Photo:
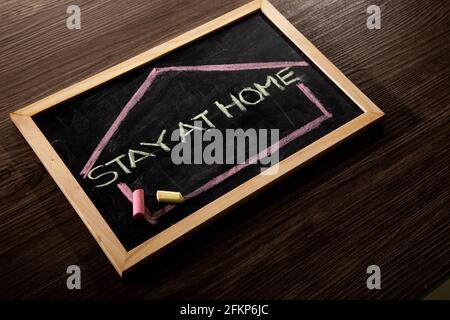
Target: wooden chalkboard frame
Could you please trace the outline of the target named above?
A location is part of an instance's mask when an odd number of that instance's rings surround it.
[[[175,38],[73,85],[10,114],[11,118],[65,195],[120,275],[141,261],[189,233],[207,221],[247,198],[258,191],[349,137],[382,118],[385,114],[367,97],[266,0],[256,0],[221,16]],[[336,85],[358,106],[363,110],[362,114],[335,130],[283,160],[279,164],[279,169],[276,175],[258,175],[244,183],[138,246],[129,251],[126,250],[112,230],[33,120],[33,116],[58,104],[106,82],[122,74],[149,62],[242,18],[259,11],[266,17],[294,44]]]

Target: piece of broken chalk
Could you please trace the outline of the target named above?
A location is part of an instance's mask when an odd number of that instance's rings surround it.
[[[180,192],[168,191],[164,191],[158,190],[156,194],[156,199],[157,197],[158,202],[162,202],[178,204],[183,202],[185,200]]]
[[[145,208],[145,201],[144,190],[142,189],[137,189],[133,191],[133,218],[136,219],[140,219],[144,218]]]

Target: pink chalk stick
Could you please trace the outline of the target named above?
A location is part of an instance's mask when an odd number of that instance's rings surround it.
[[[136,219],[140,219],[144,218],[145,209],[144,196],[144,190],[142,189],[138,189],[133,191],[133,218]]]
[[[119,183],[117,186],[118,188],[121,192],[129,201],[129,202],[133,203],[133,193],[131,189],[124,183]],[[155,219],[153,218],[153,214],[147,209],[149,208],[145,208],[145,212],[144,217],[147,222],[153,225],[155,225],[157,224]]]

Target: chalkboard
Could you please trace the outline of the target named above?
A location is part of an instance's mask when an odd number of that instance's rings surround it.
[[[183,46],[168,51],[165,55],[139,65],[126,72],[31,115],[32,121],[84,193],[103,219],[123,250],[127,254],[155,241],[162,235],[170,238],[170,231],[176,226],[192,224],[184,227],[186,232],[238,201],[231,200],[225,205],[210,206],[217,200],[232,194],[240,201],[238,193],[255,178],[265,175],[267,185],[292,169],[292,157],[315,145],[317,151],[310,152],[312,157],[379,118],[382,114],[361,92],[355,91],[353,98],[343,90],[350,81],[338,73],[335,78],[345,78],[339,83],[329,75],[333,70],[327,60],[319,66],[323,56],[307,54],[293,34],[291,27],[268,2],[263,2],[263,10],[253,2],[245,7],[244,13],[232,12],[227,15],[234,18],[217,30],[201,37],[194,37]],[[210,131],[226,134],[240,129],[267,135],[267,144],[257,149],[258,140],[247,139],[245,145],[225,145],[222,160],[207,164],[202,158],[195,159],[194,139]],[[145,192],[146,220],[132,219],[132,190],[143,188]],[[180,191],[186,199],[182,204],[158,203],[155,194],[157,190]],[[174,163],[174,150],[182,146],[185,157],[186,150],[191,150],[191,156],[184,158],[185,163]],[[226,156],[243,150],[246,162],[226,161]],[[270,156],[278,160],[281,168],[269,174],[263,170],[274,163],[268,163]],[[133,264],[126,259],[122,262],[112,261],[120,273]],[[205,216],[200,221],[185,219],[200,212]],[[108,245],[101,243],[111,260],[115,260]],[[157,250],[147,250],[136,262]],[[88,225],[99,242],[95,227]],[[264,150],[266,156],[253,161]],[[83,219],[83,210],[74,205]],[[184,234],[178,229],[175,238]],[[300,165],[303,161],[298,160],[293,167]],[[162,247],[172,240],[164,240]],[[318,50],[311,46],[310,51]]]

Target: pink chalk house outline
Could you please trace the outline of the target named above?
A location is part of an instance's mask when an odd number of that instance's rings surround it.
[[[117,130],[128,114],[140,100],[159,75],[169,72],[186,71],[221,72],[226,72],[250,70],[282,68],[298,66],[306,67],[310,65],[304,61],[286,61],[284,62],[253,63],[237,64],[211,65],[189,66],[178,66],[159,68],[155,68],[151,71],[146,79],[125,106],[120,113],[99,143],[80,173],[85,178],[94,165],[101,153]],[[243,163],[235,166],[214,178],[190,193],[184,196],[185,199],[191,199],[206,191],[227,179],[258,160],[268,156],[279,149],[307,133],[319,127],[322,122],[332,117],[332,115],[321,103],[310,89],[303,82],[296,85],[303,93],[322,113],[322,115],[301,127],[283,138],[277,143],[270,146],[256,155],[253,156]],[[175,208],[175,205],[168,205],[152,214],[146,207],[145,217],[146,221],[152,224],[156,224],[156,220],[164,214]],[[131,203],[132,201],[132,190],[124,183],[120,183],[116,186]]]

